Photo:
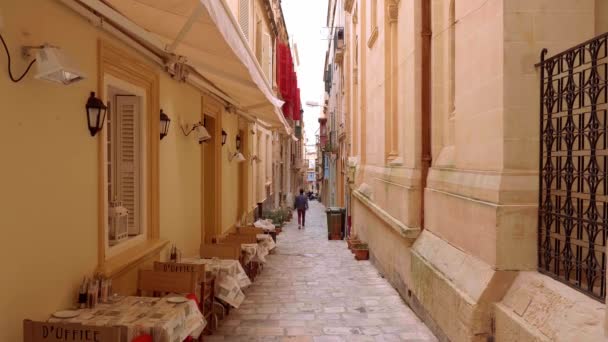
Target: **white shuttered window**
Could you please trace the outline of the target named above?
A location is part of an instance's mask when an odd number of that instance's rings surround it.
[[[272,85],[273,75],[272,62],[273,64],[273,53],[272,40],[270,35],[266,32],[264,32],[262,40],[263,40],[262,44],[262,52],[263,56],[262,65],[263,70],[270,84]]]
[[[249,40],[249,16],[250,8],[249,4],[250,0],[239,0],[238,19],[238,21],[242,31],[247,39]]]
[[[112,127],[114,133],[111,137],[112,152],[109,157],[110,166],[109,173],[113,175],[112,181],[110,202],[116,198],[128,211],[128,232],[131,237],[142,233],[141,221],[142,165],[142,126],[140,97],[134,96],[117,95],[115,99],[114,109],[112,115]]]

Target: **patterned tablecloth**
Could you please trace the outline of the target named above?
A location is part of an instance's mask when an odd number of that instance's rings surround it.
[[[267,232],[272,232],[276,231],[276,228],[274,224],[272,224],[272,220],[259,220],[254,223],[254,227],[263,229]]]
[[[245,255],[245,260],[243,261],[247,264],[252,261],[263,263],[267,263],[265,257],[269,254],[269,250],[264,244],[256,243],[250,244],[242,244],[241,246],[243,251]]]
[[[235,260],[217,260],[219,269],[214,271],[214,260],[210,259],[190,258],[184,258],[180,262],[190,264],[205,264],[207,270],[214,272],[216,275],[215,297],[223,301],[236,308],[240,306],[244,300],[245,296],[242,290],[252,284],[251,281],[242,267],[239,261]]]
[[[265,234],[257,234],[256,236],[258,240],[258,244],[261,245],[269,251],[272,251],[276,246],[276,244],[271,235]]]
[[[94,309],[80,309],[80,314],[76,317],[68,319],[50,318],[48,322],[74,323],[97,326],[121,326],[126,328],[121,340],[129,341],[143,333],[152,334],[154,342],[181,342],[189,336],[198,337],[204,329],[207,323],[194,301],[190,300],[180,304],[172,304],[167,301],[168,296],[164,298],[140,297],[119,297],[113,298],[112,303],[106,303],[98,304]]]

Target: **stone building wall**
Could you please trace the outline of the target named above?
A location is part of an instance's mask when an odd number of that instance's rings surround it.
[[[441,339],[456,341],[484,341],[493,335],[498,341],[569,340],[564,331],[582,324],[581,339],[591,341],[604,339],[605,305],[537,272],[538,131],[539,73],[533,65],[539,61],[541,48],[548,48],[551,55],[591,38],[607,26],[606,6],[601,1],[493,0],[431,0],[431,113],[422,113],[422,1],[387,1],[355,0],[347,16],[351,23],[347,25],[349,67],[347,94],[352,114],[349,118],[350,156],[358,160],[356,180],[352,187],[353,230],[369,244],[372,260]],[[432,165],[423,190],[421,167],[422,136],[421,117],[430,114]],[[398,158],[387,158],[387,119],[398,126]],[[386,56],[391,53],[390,24],[396,21],[397,56],[394,60]],[[392,74],[397,76],[397,106],[390,103]],[[371,23],[376,12],[377,32]],[[425,217],[419,216],[423,204]]]

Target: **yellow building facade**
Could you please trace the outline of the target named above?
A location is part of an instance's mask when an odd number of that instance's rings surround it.
[[[52,311],[73,306],[78,286],[83,278],[98,272],[113,280],[114,291],[126,294],[134,293],[137,281],[137,270],[149,266],[153,261],[168,259],[168,245],[176,245],[184,256],[199,255],[200,244],[230,233],[241,220],[253,220],[259,202],[273,202],[277,192],[290,193],[289,183],[273,185],[272,168],[278,161],[272,151],[292,140],[292,130],[278,108],[269,110],[272,115],[259,115],[260,109],[241,105],[229,94],[235,90],[225,84],[247,84],[252,98],[259,89],[271,89],[267,99],[276,96],[274,76],[274,39],[288,39],[278,3],[267,1],[251,1],[246,13],[238,4],[219,2],[229,8],[227,26],[244,54],[257,58],[242,59],[256,70],[248,72],[242,64],[237,71],[244,77],[259,74],[258,84],[244,82],[211,63],[198,82],[177,78],[175,66],[159,65],[159,53],[141,40],[140,31],[125,32],[113,25],[135,25],[126,15],[128,8],[114,14],[117,21],[108,20],[104,11],[90,12],[78,1],[24,1],[3,2],[0,6],[0,32],[10,52],[12,73],[21,74],[30,60],[21,57],[21,47],[49,43],[61,51],[84,79],[68,86],[35,79],[37,65],[18,83],[11,82],[5,67],[0,74],[0,101],[4,107],[0,116],[6,129],[0,140],[0,153],[4,158],[0,174],[1,183],[0,254],[5,275],[0,290],[0,341],[21,341],[22,319],[45,320]],[[134,201],[137,231],[124,241],[114,244],[108,232],[108,213],[115,182],[127,183],[126,171],[136,174],[138,193]],[[115,170],[109,161],[117,149],[126,150],[126,139],[114,147],[114,127],[124,134],[127,126],[117,123],[113,111],[121,111],[121,102],[134,100],[138,115],[135,132],[138,160]],[[110,105],[104,127],[92,138],[87,127],[86,104],[91,92]],[[237,31],[239,18],[260,18],[256,29],[264,32],[264,56],[254,54],[260,43],[253,38]],[[212,138],[200,145],[195,133],[184,135],[197,123],[205,126]],[[168,135],[159,140],[159,114],[160,109],[172,119]],[[239,163],[234,159],[237,148],[237,136],[246,161]],[[205,74],[229,82],[220,86],[206,79]],[[185,63],[190,76],[202,70]],[[2,50],[0,61],[6,67],[7,57]],[[213,41],[225,50],[230,43]],[[103,6],[100,1],[86,1],[88,5]],[[239,45],[241,36],[249,45]],[[113,177],[115,171],[119,173],[118,180]],[[121,6],[128,2],[115,1]]]
[[[337,180],[345,189],[344,200],[352,217],[352,232],[369,245],[371,260],[441,340],[462,341],[485,341],[491,337],[498,341],[596,341],[605,339],[605,289],[603,298],[593,298],[538,271],[539,135],[539,116],[541,68],[534,65],[540,62],[541,50],[547,48],[549,57],[607,31],[608,13],[604,1],[416,0],[346,0],[330,2],[328,19],[335,30],[344,29],[342,48],[337,40],[329,45],[326,68],[335,70],[326,113],[339,113],[334,131],[347,127],[336,154],[339,166],[356,170],[350,177],[346,170],[338,173]]]

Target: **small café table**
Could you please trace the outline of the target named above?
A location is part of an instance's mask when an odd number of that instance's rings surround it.
[[[271,251],[276,247],[276,243],[273,239],[271,235],[267,234],[257,234],[256,237],[258,241],[258,244],[265,248],[269,251]]]
[[[191,258],[182,258],[181,263],[198,265],[202,264],[206,264],[206,269],[216,274],[216,280],[215,297],[227,303],[231,306],[237,308],[241,305],[245,298],[245,296],[242,290],[251,285],[251,281],[238,260],[222,259],[215,260],[211,259]],[[219,268],[216,270],[212,269],[215,265]]]
[[[193,300],[188,300],[184,303],[176,304],[168,302],[167,299],[177,295],[172,295],[161,298],[128,296],[112,296],[108,303],[100,303],[94,308],[80,309],[77,317],[62,319],[54,317],[49,318],[48,322],[74,323],[95,326],[118,326],[127,328],[123,330],[121,340],[129,341],[144,333],[152,335],[154,342],[167,342],[182,341],[190,336],[198,338],[203,331],[207,323],[196,304]]]

